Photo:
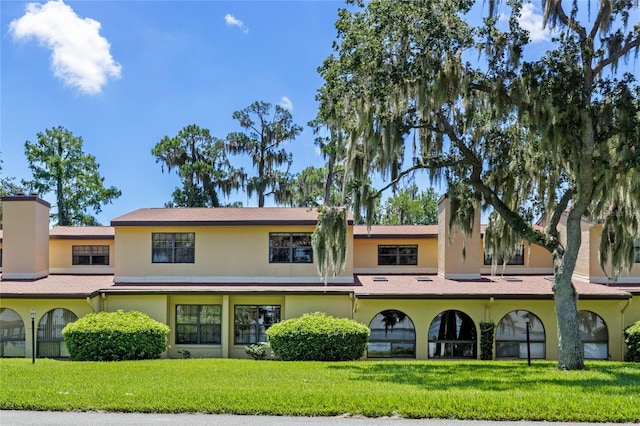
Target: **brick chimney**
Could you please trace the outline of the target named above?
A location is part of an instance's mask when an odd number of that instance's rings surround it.
[[[3,257],[2,280],[35,280],[48,276],[49,272],[49,214],[50,204],[39,198],[37,193],[26,194],[18,193],[14,195],[2,197],[3,223]]]
[[[472,234],[467,237],[457,225],[450,228],[451,207],[449,198],[446,194],[438,201],[438,274],[443,277],[449,279],[469,280],[482,278],[480,272],[483,261],[483,255],[480,224],[480,210],[476,208]]]

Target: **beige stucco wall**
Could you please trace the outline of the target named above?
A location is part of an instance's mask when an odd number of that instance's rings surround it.
[[[348,295],[325,295],[320,294],[316,295],[288,295],[285,297],[286,315],[283,319],[289,319],[299,317],[306,313],[323,312],[329,315],[340,318],[352,318],[352,312],[353,298]]]
[[[108,274],[113,273],[115,252],[114,247],[114,240],[96,239],[52,239],[49,240],[49,269],[51,274]],[[97,265],[72,265],[72,247],[77,245],[84,246],[109,246],[109,266]]]
[[[607,262],[604,271],[600,265],[600,261],[599,248],[602,229],[602,225],[599,224],[595,226],[590,226],[589,233],[588,233],[590,240],[590,249],[589,256],[586,256],[582,253],[580,254],[584,256],[584,260],[589,262],[590,279],[592,282],[603,283],[608,283],[610,280],[606,273],[612,274],[611,262]],[[623,271],[618,278],[618,282],[624,283],[627,282],[640,282],[640,263],[635,263],[632,267],[630,271]]]
[[[438,207],[438,274],[449,279],[475,279],[480,278],[480,271],[483,264],[483,257],[480,224],[480,214],[477,210],[474,222],[472,235],[467,236],[455,225],[450,229],[449,225],[450,211],[450,199],[444,196],[440,201]]]
[[[496,274],[553,274],[553,263],[551,254],[545,249],[537,245],[523,242],[524,248],[524,265],[497,265]],[[485,264],[481,270],[483,274],[491,274],[491,266]],[[484,259],[481,261],[484,263]]]
[[[118,310],[122,310],[126,312],[134,310],[139,311],[147,315],[157,321],[167,324],[169,323],[169,316],[167,308],[168,304],[167,302],[168,296],[163,294],[147,294],[145,295],[106,295],[102,300],[104,310],[110,312],[114,312]]]
[[[416,273],[433,274],[437,272],[438,252],[438,242],[436,238],[373,238],[358,238],[354,240],[354,263],[353,268],[356,273]],[[418,264],[414,266],[408,265],[378,265],[378,245],[418,245]]]
[[[247,280],[273,282],[319,281],[317,270],[317,257],[311,264],[277,263],[269,263],[269,232],[313,232],[313,226],[199,227],[116,227],[115,236],[116,251],[115,256],[115,282],[132,281],[216,282],[243,281]],[[154,264],[151,260],[152,245],[150,235],[155,232],[195,232],[195,264]],[[336,281],[353,282],[353,235],[350,227],[348,238],[347,261],[345,270],[337,276]]]
[[[49,237],[49,208],[47,204],[33,197],[13,197],[9,200],[3,200],[3,279],[35,279],[47,276],[49,272],[49,247],[48,243]]]

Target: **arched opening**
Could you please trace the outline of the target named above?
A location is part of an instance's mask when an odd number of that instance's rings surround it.
[[[367,354],[368,358],[415,358],[416,354],[415,348],[416,344],[415,330],[414,323],[404,312],[396,310],[386,310],[377,314],[370,322],[369,327],[371,331]]]
[[[63,339],[62,330],[68,323],[76,321],[78,318],[72,311],[62,308],[57,308],[46,313],[39,322],[37,336],[37,356],[49,358],[68,358],[69,354]]]
[[[25,340],[25,328],[23,320],[18,313],[11,309],[7,308],[0,308],[0,357],[25,357],[25,349],[26,345]]]
[[[583,344],[584,355],[585,359],[609,359],[608,344],[609,338],[607,325],[601,317],[593,312],[589,311],[579,311],[578,315],[580,334]]]
[[[532,359],[544,359],[546,356],[546,338],[544,326],[540,319],[534,314],[525,310],[515,310],[508,313],[500,320],[496,329],[496,358],[510,358],[527,359],[527,325],[529,328],[529,341],[530,355]],[[529,320],[528,324],[526,321],[527,317]]]
[[[471,318],[463,312],[456,310],[448,310],[437,315],[430,325],[428,338],[429,358],[466,358],[477,359],[477,332],[475,324]]]

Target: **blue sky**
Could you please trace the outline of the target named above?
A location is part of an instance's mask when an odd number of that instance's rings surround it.
[[[309,165],[322,165],[324,160],[316,153],[312,131],[305,124],[316,116],[315,93],[323,83],[316,69],[330,53],[337,11],[345,3],[336,1],[255,1],[251,2],[97,1],[38,3],[26,20],[27,2],[2,0],[1,5],[2,50],[1,101],[1,147],[4,176],[31,179],[24,152],[24,141],[35,141],[38,132],[61,125],[84,139],[84,151],[95,156],[106,185],[120,188],[123,196],[104,208],[98,219],[105,225],[113,218],[140,207],[162,207],[179,181],[175,176],[163,172],[149,151],[164,135],[173,136],[185,125],[194,124],[210,129],[213,135],[224,139],[228,132],[241,130],[232,118],[233,111],[242,109],[257,100],[288,106],[296,123],[305,127],[304,133],[286,147],[294,156],[294,173]],[[241,194],[232,198],[252,207],[258,204]],[[86,40],[66,48],[67,40]],[[66,34],[55,36],[45,26]],[[94,61],[81,63],[89,55]],[[52,193],[43,198],[53,202]]]
[[[141,207],[160,207],[171,198],[172,191],[179,183],[176,175],[164,173],[149,151],[164,135],[173,136],[186,125],[195,124],[209,129],[213,135],[223,138],[230,132],[241,130],[231,115],[258,100],[283,105],[290,109],[295,123],[304,126],[304,132],[285,148],[293,154],[293,173],[311,165],[320,166],[324,163],[313,144],[314,136],[306,124],[317,115],[316,91],[323,83],[316,69],[331,52],[338,9],[346,5],[341,1],[68,1],[31,2],[1,0],[0,5],[1,51],[0,136],[4,175],[18,180],[32,178],[24,153],[24,141],[35,141],[37,133],[61,125],[84,139],[84,152],[95,155],[106,186],[117,186],[123,195],[105,207],[97,219],[103,224],[120,215]],[[242,201],[245,206],[257,206],[257,201],[238,194],[225,201]],[[539,25],[539,16],[527,13],[532,26]],[[250,168],[250,164],[233,157],[236,165]],[[53,202],[53,194],[44,194],[43,199]],[[544,33],[535,31],[535,37],[548,37]]]

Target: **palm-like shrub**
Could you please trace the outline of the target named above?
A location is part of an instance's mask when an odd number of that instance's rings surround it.
[[[71,360],[86,361],[110,361],[152,359],[159,358],[162,352],[166,350],[169,327],[157,321],[142,313],[135,311],[126,312],[119,310],[115,312],[104,312],[89,314],[65,326],[62,332]]]
[[[323,313],[317,312],[312,314],[305,314],[301,317],[288,320],[272,325],[267,331],[271,347],[275,355],[282,360],[342,361],[359,359],[363,354],[367,346],[370,331],[368,327],[355,321],[344,318],[336,318]]]

